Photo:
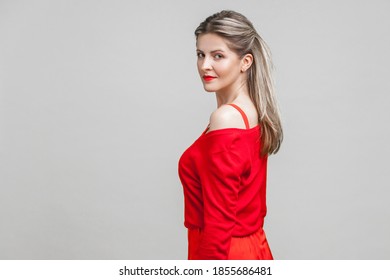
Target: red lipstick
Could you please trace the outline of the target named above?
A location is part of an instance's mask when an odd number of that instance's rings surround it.
[[[208,75],[204,75],[206,76],[203,76],[203,79],[207,82],[211,81],[217,77],[210,76]]]

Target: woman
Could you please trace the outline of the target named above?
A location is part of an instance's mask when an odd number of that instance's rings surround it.
[[[282,129],[278,110],[276,104],[271,76],[271,62],[268,48],[249,20],[241,14],[233,11],[222,11],[207,18],[195,31],[197,51],[197,63],[198,71],[207,92],[216,92],[217,108],[211,115],[209,124],[199,138],[184,152],[179,161],[179,176],[183,186],[185,202],[185,225],[188,229],[188,259],[273,259],[263,228],[263,223],[266,212],[266,179],[268,155],[278,151],[282,140]]]

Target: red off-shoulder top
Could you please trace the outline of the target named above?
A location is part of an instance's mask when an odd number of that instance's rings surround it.
[[[244,112],[236,104],[230,104],[240,111],[246,124],[247,129],[235,128],[227,128],[210,131],[206,133],[208,127],[193,144],[185,150],[179,160],[178,171],[184,193],[184,224],[187,229],[203,229],[203,237],[197,253],[197,259],[227,259],[232,236],[237,237],[249,235],[255,232],[263,226],[266,210],[266,190],[267,156],[260,156],[260,125],[249,128],[249,122]]]

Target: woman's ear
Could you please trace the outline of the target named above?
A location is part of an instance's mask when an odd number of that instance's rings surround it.
[[[246,71],[248,70],[246,69],[249,69],[253,62],[253,58],[252,54],[248,54],[244,55],[244,56],[241,61],[241,71],[242,73]]]

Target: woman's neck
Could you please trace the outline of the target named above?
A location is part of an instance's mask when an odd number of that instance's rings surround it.
[[[246,83],[244,83],[239,86],[234,88],[223,90],[216,92],[215,91],[217,102],[217,106],[218,108],[223,105],[232,103],[241,99],[249,97],[249,92],[247,88]]]

